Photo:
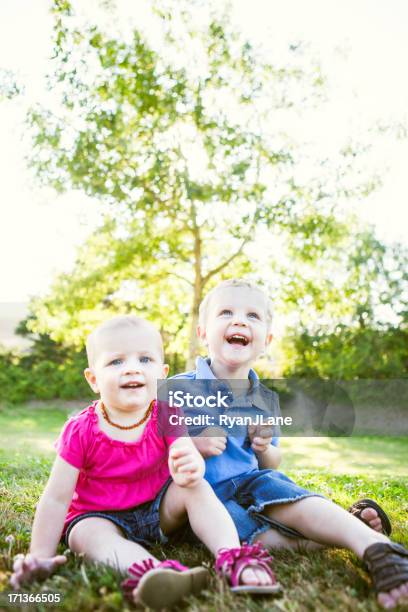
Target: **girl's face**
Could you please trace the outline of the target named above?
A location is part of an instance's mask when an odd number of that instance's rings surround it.
[[[166,377],[168,373],[168,366],[163,363],[162,352],[157,333],[151,326],[141,324],[137,327],[127,327],[104,332],[102,336],[98,341],[97,354],[94,364],[84,372],[91,387],[96,393],[100,393],[101,400],[109,408],[127,412],[147,407],[157,394],[157,380]]]

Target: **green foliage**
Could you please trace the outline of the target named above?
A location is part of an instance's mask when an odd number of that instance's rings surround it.
[[[300,268],[299,273],[283,291],[289,304],[288,310],[297,306],[296,316],[283,342],[283,349],[286,355],[286,375],[335,377],[341,379],[368,378],[406,378],[408,368],[408,251],[403,245],[397,244],[389,246],[381,243],[369,229],[368,229],[348,236],[330,265],[313,270],[307,265]]]
[[[0,353],[0,402],[16,404],[29,400],[74,399],[81,399],[94,398],[82,372],[87,366],[87,357],[83,346],[64,345],[54,340],[47,334],[32,334],[30,330],[36,317],[31,315],[21,322],[16,331],[18,335],[30,339],[32,343],[30,349],[22,354],[11,351]],[[170,374],[182,371],[186,366],[186,359],[184,355],[167,351],[166,360],[170,367]],[[165,338],[169,337],[164,333]]]
[[[59,191],[76,188],[101,201],[101,225],[80,252],[73,273],[58,277],[49,296],[32,304],[36,315],[33,330],[51,334],[51,338],[80,346],[86,333],[97,322],[116,312],[131,309],[156,321],[165,332],[170,353],[196,354],[195,328],[199,304],[205,291],[221,278],[255,271],[245,247],[257,239],[258,225],[290,233],[296,225],[291,215],[292,202],[306,193],[291,178],[295,160],[292,144],[279,130],[273,135],[263,128],[277,111],[290,108],[301,98],[303,106],[317,102],[322,82],[319,66],[295,46],[289,49],[289,65],[273,65],[232,27],[225,5],[205,11],[204,26],[193,26],[197,3],[185,1],[170,4],[159,2],[152,7],[158,36],[151,38],[142,23],[129,35],[117,36],[96,25],[82,22],[75,12],[75,2],[54,3],[55,25],[55,73],[50,76],[50,86],[61,96],[58,112],[35,107],[29,117],[33,138],[32,165],[39,179]]]
[[[408,330],[395,327],[391,327],[385,330],[365,328],[351,328],[344,326],[337,326],[336,331],[330,334],[321,332],[315,335],[305,332],[301,334],[294,333],[285,340],[287,351],[287,368],[285,375],[312,377],[334,378],[346,380],[358,378],[366,379],[397,378],[405,378],[408,374]]]
[[[18,81],[12,71],[0,69],[0,101],[11,100],[16,97],[23,93],[24,87]]]
[[[317,337],[333,337],[329,344],[320,342],[320,351],[337,347],[338,325],[350,326],[349,336],[362,345],[357,362],[363,362],[371,334],[353,336],[357,325],[376,330],[381,306],[388,309],[389,326],[398,327],[404,259],[378,242],[372,233],[356,230],[354,218],[341,212],[338,203],[353,197],[356,203],[379,185],[379,177],[365,178],[360,165],[369,147],[346,143],[332,159],[318,159],[305,143],[298,143],[282,130],[280,118],[321,101],[326,92],[319,64],[308,55],[305,44],[290,45],[285,61],[275,63],[234,29],[226,4],[159,0],[150,5],[153,28],[141,18],[135,27],[122,32],[80,18],[79,0],[54,0],[54,70],[47,81],[60,102],[52,108],[34,107],[28,117],[33,143],[30,162],[39,180],[60,192],[74,188],[100,201],[100,226],[79,251],[73,271],[57,276],[48,296],[33,301],[30,330],[80,350],[88,333],[97,323],[119,312],[135,312],[156,322],[163,335],[169,360],[179,367],[188,355],[189,367],[199,350],[195,333],[199,304],[206,291],[222,278],[249,275],[264,283],[277,298],[277,309],[290,317],[291,329],[285,348],[296,371],[311,367],[320,372],[337,372],[340,364],[320,365],[316,354],[312,365],[303,357],[311,351],[302,349],[301,338],[313,347]],[[398,370],[404,358],[389,357],[381,372]],[[343,364],[340,369],[350,377],[363,370]],[[252,246],[257,245],[257,262],[250,255]],[[271,256],[270,245],[280,245]]]
[[[17,403],[32,399],[48,400],[56,398],[67,399],[91,397],[91,393],[83,375],[83,371],[87,365],[85,351],[65,347],[55,342],[47,335],[31,336],[28,326],[34,317],[30,317],[20,323],[16,331],[19,335],[32,339],[32,345],[29,351],[23,354],[8,352],[0,353],[0,402]]]
[[[86,366],[86,359],[83,352],[73,352],[67,354],[64,363],[60,364],[49,359],[33,360],[32,355],[20,356],[10,353],[0,355],[0,402],[17,403],[32,399],[38,399],[47,400],[57,398],[66,399],[90,397],[90,391],[83,376],[83,371]]]

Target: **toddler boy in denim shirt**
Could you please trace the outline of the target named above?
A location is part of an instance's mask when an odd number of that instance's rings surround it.
[[[373,560],[380,553],[405,567],[408,554],[403,548],[389,542],[382,518],[384,512],[375,502],[360,512],[356,503],[352,507],[359,512],[349,512],[316,493],[305,490],[276,470],[282,457],[275,437],[254,427],[248,427],[247,435],[226,437],[225,431],[206,429],[192,439],[206,461],[206,477],[230,513],[237,527],[241,540],[260,542],[269,547],[282,547],[315,549],[324,545],[341,547],[351,550],[369,565],[378,596],[378,602],[385,607],[394,607],[405,595],[408,585],[404,574],[391,582],[382,575],[383,567],[374,568]],[[270,341],[271,310],[268,298],[258,286],[244,280],[232,280],[223,282],[208,293],[200,308],[198,335],[208,348],[209,359],[197,358],[197,370],[174,377],[195,380],[210,380],[219,379],[226,381],[233,390],[237,381],[244,381],[250,404],[256,409],[259,397],[259,379],[251,367]],[[279,414],[278,398],[272,391],[268,397],[263,394],[272,413]]]

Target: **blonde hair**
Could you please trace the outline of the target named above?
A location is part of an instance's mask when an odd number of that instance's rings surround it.
[[[86,350],[89,367],[93,364],[96,358],[98,341],[103,334],[123,328],[139,328],[143,326],[150,328],[156,335],[162,360],[164,359],[164,352],[162,339],[160,334],[153,324],[146,320],[133,315],[118,315],[104,322],[95,328],[89,335],[86,342]]]
[[[211,300],[219,289],[230,288],[246,288],[260,292],[265,297],[266,305],[266,315],[268,330],[272,324],[273,312],[271,300],[265,291],[258,285],[252,281],[245,279],[230,279],[221,282],[207,293],[199,307],[199,326],[204,326],[208,312],[209,307]]]

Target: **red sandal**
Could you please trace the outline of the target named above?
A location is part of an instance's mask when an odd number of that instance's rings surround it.
[[[282,590],[281,586],[277,581],[271,567],[271,563],[273,559],[260,543],[252,545],[244,545],[238,548],[228,549],[221,549],[218,553],[215,564],[215,569],[217,574],[227,579],[231,587],[232,592],[264,595],[278,593]],[[251,567],[256,567],[260,568],[266,572],[270,579],[270,584],[266,585],[248,585],[240,584],[241,575],[244,570]]]
[[[188,568],[175,560],[167,560],[161,563],[149,557],[140,562],[133,563],[128,570],[132,577],[122,582],[122,587],[128,599],[153,609],[160,609],[171,606],[178,602],[184,597],[191,594],[197,595],[207,586],[209,575],[207,570],[203,567]]]

